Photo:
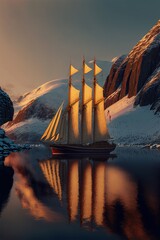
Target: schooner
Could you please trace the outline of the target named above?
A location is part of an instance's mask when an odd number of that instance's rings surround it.
[[[107,126],[106,121],[104,109],[104,104],[103,89],[97,82],[96,75],[100,73],[102,69],[98,67],[94,59],[93,65],[94,69],[93,84],[92,88],[86,84],[85,79],[85,75],[92,70],[85,62],[83,58],[83,69],[81,97],[80,99],[80,90],[74,87],[72,83],[72,76],[79,71],[71,65],[70,66],[69,80],[68,87],[68,104],[67,108],[63,112],[63,102],[61,105],[45,131],[41,138],[42,141],[45,142],[51,146],[53,153],[108,153],[114,150],[116,146],[114,143],[109,143],[108,141],[110,137]]]

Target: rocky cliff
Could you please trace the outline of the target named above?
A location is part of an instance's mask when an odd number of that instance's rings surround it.
[[[13,104],[11,100],[7,94],[0,88],[0,126],[7,122],[12,120],[13,118],[14,111],[13,106]]]
[[[28,149],[31,148],[27,145],[24,145],[18,146],[11,140],[5,135],[5,131],[4,130],[0,128],[0,162],[5,160],[3,159],[7,156],[12,152],[16,152],[24,149]],[[0,126],[7,122],[12,120],[13,118],[14,111],[12,102],[7,94],[1,89],[0,90]]]
[[[128,95],[129,98],[135,96],[139,93],[136,100],[136,104],[144,105],[153,104],[152,108],[159,112],[159,108],[157,108],[157,104],[159,93],[160,83],[159,78],[160,56],[160,19],[155,26],[143,37],[126,57],[122,56],[116,60],[112,67],[109,75],[104,86],[104,94],[106,99],[105,102],[105,108],[116,102],[125,96]],[[155,88],[156,90],[156,95],[155,92]]]

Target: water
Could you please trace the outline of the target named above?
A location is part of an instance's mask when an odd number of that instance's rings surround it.
[[[25,240],[72,239],[96,239],[100,240],[107,239],[115,240],[122,239],[141,240],[160,239],[160,153],[156,150],[147,150],[128,148],[120,148],[116,150],[117,157],[106,159],[94,159],[87,158],[79,159],[78,156],[72,159],[51,159],[51,155],[50,150],[43,147],[36,147],[31,150],[21,153],[14,153],[7,157],[4,163],[0,167],[0,239],[3,240],[21,239]]]

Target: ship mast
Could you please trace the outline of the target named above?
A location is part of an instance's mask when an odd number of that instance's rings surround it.
[[[96,84],[96,80],[97,82],[96,77],[96,71],[95,67],[96,65],[96,61],[94,57],[94,59],[93,74],[94,74],[93,77],[93,144],[95,141],[95,115],[96,109],[95,98]]]
[[[69,143],[69,129],[70,127],[69,128],[70,118],[70,106],[71,108],[70,103],[70,98],[71,88],[72,78],[71,67],[71,63],[70,65],[69,71],[69,75],[68,90],[68,128],[67,139],[67,143]]]
[[[84,74],[85,69],[84,71],[85,65],[85,60],[83,56],[83,65],[82,69],[83,73],[82,74],[82,95],[81,110],[81,145],[83,142],[83,126],[84,112],[84,92],[85,78],[85,72]]]

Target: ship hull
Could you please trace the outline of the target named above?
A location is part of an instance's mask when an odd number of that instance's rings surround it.
[[[87,145],[75,144],[77,145],[71,144],[51,144],[50,146],[54,155],[57,154],[79,154],[84,155],[88,154],[89,155],[96,154],[101,155],[108,154],[114,150],[116,146],[113,142],[113,144],[109,144],[108,142],[102,142],[100,143],[96,143]]]

